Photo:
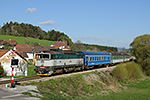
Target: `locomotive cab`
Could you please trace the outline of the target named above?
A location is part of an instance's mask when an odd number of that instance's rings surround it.
[[[35,63],[36,67],[36,71],[37,75],[51,75],[53,72],[51,67],[49,67],[49,63],[51,59],[51,54],[47,53],[38,53],[35,55],[36,63],[35,61],[36,65]],[[51,70],[50,71],[50,69],[51,69]]]

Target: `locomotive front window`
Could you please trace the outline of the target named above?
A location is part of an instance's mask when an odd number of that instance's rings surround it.
[[[45,59],[49,59],[49,54],[43,54],[43,58]]]
[[[36,59],[38,59],[42,58],[42,55],[40,54],[36,54]]]
[[[40,59],[44,58],[45,59],[49,59],[49,54],[36,54],[36,59]]]

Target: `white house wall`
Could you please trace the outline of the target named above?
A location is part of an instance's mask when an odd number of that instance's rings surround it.
[[[27,59],[33,59],[33,53],[27,53],[28,58],[25,59],[29,60]]]
[[[11,63],[12,55],[10,51],[7,52],[7,53],[3,55],[0,59],[1,64],[3,67],[4,71],[5,71],[7,76],[11,76],[12,74],[12,68],[10,67]],[[24,74],[22,73],[20,69],[19,71],[19,68],[15,68],[14,71],[14,75],[16,76]],[[16,54],[14,54],[14,58],[17,59],[19,59],[19,62],[24,60],[19,56]],[[27,69],[25,72],[25,76],[27,76]]]

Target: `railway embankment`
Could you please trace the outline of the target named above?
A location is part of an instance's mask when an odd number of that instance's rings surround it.
[[[21,82],[21,87],[28,85],[33,85],[37,87],[38,92],[35,92],[42,96],[37,96],[38,98],[39,97],[44,100],[54,99],[58,100],[57,99],[63,100],[62,99],[87,99],[92,99],[108,97],[108,96],[111,97],[112,95],[122,93],[122,91],[129,91],[128,86],[129,85],[134,83],[138,83],[141,81],[146,79],[147,78],[143,73],[141,68],[138,64],[129,62],[129,63],[120,64],[115,66],[115,68],[103,69],[97,69],[84,72],[71,73],[62,75],[58,75],[49,77],[42,78],[42,81],[41,79],[37,79],[37,81],[23,82]],[[28,90],[30,91],[22,92],[20,93],[24,94],[36,97],[36,96],[30,92],[35,91],[34,90]]]
[[[43,95],[42,99],[44,100],[45,99],[89,99],[94,97],[95,98],[101,96],[105,96],[109,95],[113,93],[118,93],[127,89],[127,86],[125,85],[128,85],[132,83],[139,82],[142,80],[146,79],[146,75],[145,77],[140,66],[134,63],[127,63],[129,64],[118,65],[111,71],[106,71],[108,72],[102,71],[95,71],[88,73],[79,74],[66,77],[64,77],[53,79],[43,82],[36,83],[37,87],[42,95]]]

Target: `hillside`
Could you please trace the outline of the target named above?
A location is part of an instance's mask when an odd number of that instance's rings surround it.
[[[29,42],[29,46],[32,46],[32,43],[40,43],[41,46],[51,46],[49,45],[54,44],[54,41],[42,40],[36,38],[24,37],[19,37],[7,35],[0,35],[0,40],[7,40],[11,39],[12,40],[16,40],[17,42],[17,44],[26,44],[25,41],[28,41]]]
[[[24,23],[19,24],[19,23],[10,21],[8,24],[8,22],[2,26],[2,28],[0,30],[0,35],[8,35],[20,37],[27,37],[36,38],[42,40],[57,41],[65,41],[63,40],[67,41],[68,45],[72,45],[73,43],[71,39],[65,34],[61,32],[53,30],[46,32],[42,30],[39,26],[34,26],[30,24]]]

